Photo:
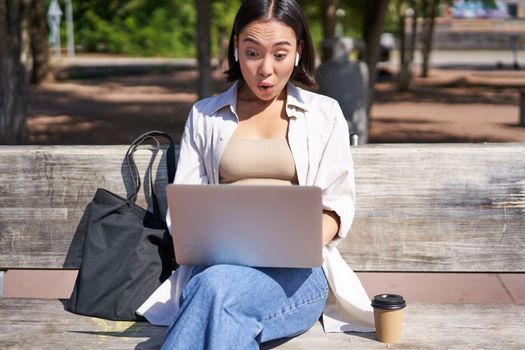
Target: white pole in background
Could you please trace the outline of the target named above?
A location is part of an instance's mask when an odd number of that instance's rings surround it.
[[[49,7],[47,14],[48,24],[50,28],[50,32],[49,41],[51,45],[55,48],[55,56],[60,59],[61,55],[61,51],[60,32],[60,25],[62,14],[63,14],[58,4],[57,0],[52,0]]]

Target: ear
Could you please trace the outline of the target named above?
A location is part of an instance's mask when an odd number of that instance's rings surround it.
[[[296,68],[299,64],[299,63],[301,56],[303,46],[303,42],[302,40],[298,42],[297,47],[295,62],[295,63]]]
[[[233,39],[234,47],[234,61],[237,62],[239,61],[238,46],[238,37],[235,35]]]

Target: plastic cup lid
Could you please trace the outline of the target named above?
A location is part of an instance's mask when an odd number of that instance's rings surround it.
[[[390,310],[401,309],[406,307],[406,303],[404,299],[401,295],[391,294],[380,294],[375,296],[373,300],[371,305],[376,308]]]

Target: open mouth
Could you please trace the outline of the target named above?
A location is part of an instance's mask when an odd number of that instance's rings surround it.
[[[258,88],[263,92],[270,92],[273,87],[274,86],[268,83],[260,83],[259,85],[258,83]]]

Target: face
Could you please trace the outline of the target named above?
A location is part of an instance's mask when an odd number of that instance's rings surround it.
[[[277,98],[285,87],[293,72],[297,53],[300,52],[301,47],[297,43],[297,38],[292,28],[279,21],[272,20],[270,21],[255,21],[246,26],[236,39],[236,46],[238,50],[240,69],[249,91],[245,91],[250,93],[260,100],[269,101]]]

